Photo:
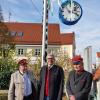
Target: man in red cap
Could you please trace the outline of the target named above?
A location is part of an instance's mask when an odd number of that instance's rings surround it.
[[[33,71],[28,70],[27,64],[27,60],[25,59],[23,59],[18,62],[19,70],[15,72],[11,75],[11,80],[8,93],[8,100],[37,100],[36,95],[36,81],[32,72]]]
[[[83,58],[79,55],[77,55],[73,57],[72,61],[74,69],[74,70],[69,73],[69,77],[68,78],[66,87],[68,95],[70,100],[88,100],[89,93],[91,89],[92,79],[92,74],[84,70],[83,63]]]

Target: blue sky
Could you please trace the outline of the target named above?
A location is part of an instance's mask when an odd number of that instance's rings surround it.
[[[60,28],[61,32],[67,33],[68,32],[75,32],[76,37],[76,52],[80,54],[83,54],[84,51],[82,50],[88,46],[92,46],[93,56],[93,61],[95,61],[95,58],[96,52],[100,52],[100,19],[99,6],[100,8],[100,0],[74,0],[77,2],[81,5],[83,10],[83,14],[81,18],[77,24],[71,26],[65,25],[61,22],[58,15],[59,11],[59,7],[57,1],[58,0],[55,0],[53,10],[53,16],[52,16],[50,11],[49,16],[49,23],[56,23],[60,24]],[[41,23],[42,21],[43,2],[42,0],[41,0],[0,0],[0,2],[3,12],[4,19],[7,21],[9,21],[9,12],[11,13],[10,20],[10,21],[19,22],[26,22],[37,23]],[[60,0],[63,2],[66,0]]]

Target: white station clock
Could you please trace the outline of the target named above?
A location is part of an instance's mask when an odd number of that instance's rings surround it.
[[[66,2],[62,3],[61,7],[59,9],[59,17],[64,24],[69,25],[73,25],[77,23],[81,17],[83,12],[82,8],[79,3],[75,2],[76,1],[72,1],[68,0],[70,1],[64,1]]]

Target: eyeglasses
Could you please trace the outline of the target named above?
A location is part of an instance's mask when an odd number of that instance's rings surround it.
[[[78,62],[73,62],[73,65],[79,65],[80,63],[80,61],[76,61]]]

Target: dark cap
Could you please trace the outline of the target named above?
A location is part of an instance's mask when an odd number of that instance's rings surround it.
[[[82,59],[81,55],[77,55],[72,58],[72,62],[83,61],[83,57]]]
[[[26,65],[27,63],[27,59],[23,59],[19,61],[18,64],[21,65]]]

